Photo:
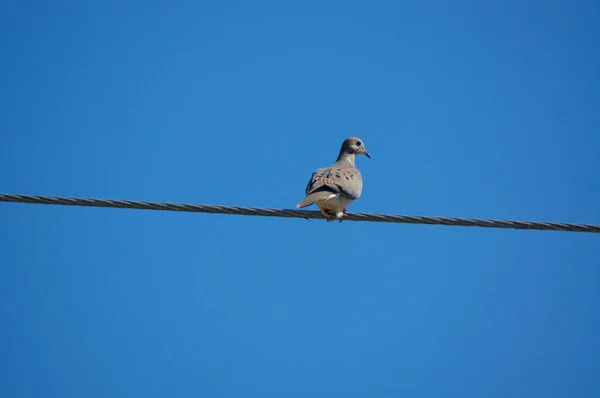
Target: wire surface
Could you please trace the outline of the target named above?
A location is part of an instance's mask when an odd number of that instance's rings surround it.
[[[13,194],[0,194],[0,202],[60,205],[151,210],[194,212],[220,214],[313,219],[324,219],[325,217],[318,211],[297,210],[211,205],[119,200],[84,198],[23,195]],[[600,225],[578,224],[550,222],[519,221],[463,218],[377,214],[355,213],[348,213],[343,216],[343,221],[357,221],[420,224],[514,229],[543,230],[577,232],[600,233]]]

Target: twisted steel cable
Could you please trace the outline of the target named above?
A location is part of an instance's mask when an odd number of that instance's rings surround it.
[[[324,215],[316,211],[277,209],[214,205],[191,204],[103,199],[41,196],[10,194],[0,194],[0,202],[40,204],[116,208],[210,213],[255,216],[278,217],[312,219],[324,219]],[[343,221],[362,221],[396,223],[422,224],[517,229],[562,231],[577,232],[600,233],[600,225],[579,224],[548,222],[518,221],[445,217],[394,215],[379,214],[349,213],[344,215]]]

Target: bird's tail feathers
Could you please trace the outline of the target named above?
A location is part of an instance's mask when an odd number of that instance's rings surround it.
[[[296,205],[296,208],[303,208],[309,206],[318,201],[326,199],[333,194],[331,193],[333,192],[322,191],[318,191],[320,192],[315,192],[306,196],[305,198]]]

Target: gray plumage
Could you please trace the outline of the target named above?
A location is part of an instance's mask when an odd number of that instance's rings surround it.
[[[341,220],[342,216],[346,211],[346,207],[361,196],[362,190],[362,176],[359,170],[355,166],[355,156],[359,154],[363,154],[370,158],[370,156],[366,150],[363,142],[358,138],[352,137],[345,140],[342,146],[336,162],[332,166],[318,169],[313,173],[306,187],[306,196],[296,207],[301,208],[316,204],[319,208],[322,214],[330,221],[337,219]]]

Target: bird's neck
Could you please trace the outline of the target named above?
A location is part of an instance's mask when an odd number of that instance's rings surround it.
[[[341,151],[337,159],[337,162],[342,161],[343,161],[350,163],[353,167],[355,164],[355,154],[348,153],[344,151],[342,153]]]

